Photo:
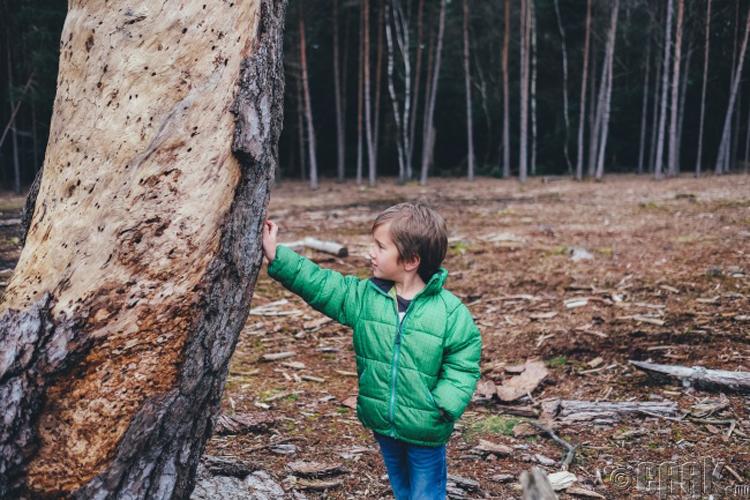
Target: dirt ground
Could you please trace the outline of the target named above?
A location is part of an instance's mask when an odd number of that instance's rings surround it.
[[[467,303],[483,335],[482,384],[501,384],[512,376],[513,366],[534,359],[543,360],[550,374],[536,390],[516,402],[500,404],[497,396],[477,395],[458,424],[448,446],[448,473],[478,483],[455,481],[454,495],[472,498],[520,498],[518,475],[535,465],[551,473],[559,470],[564,450],[546,435],[516,436],[512,430],[525,420],[518,408],[537,414],[543,405],[557,399],[618,402],[671,401],[679,406],[678,416],[664,418],[636,413],[612,424],[546,422],[564,440],[578,447],[569,470],[578,480],[561,498],[580,488],[610,498],[688,497],[691,491],[720,498],[750,498],[750,399],[735,392],[694,388],[672,381],[656,380],[629,364],[630,360],[750,372],[750,176],[669,179],[658,182],[644,177],[614,176],[601,183],[535,178],[522,187],[516,182],[482,178],[474,183],[436,178],[426,187],[384,181],[376,188],[326,182],[314,193],[301,183],[285,182],[273,189],[269,217],[279,223],[281,243],[312,237],[346,244],[351,255],[340,259],[307,249],[301,252],[324,266],[365,278],[368,272],[366,255],[371,222],[379,211],[401,201],[425,199],[449,221],[448,288]],[[275,420],[266,430],[214,436],[207,445],[206,454],[239,459],[267,472],[289,492],[302,491],[310,498],[386,498],[391,492],[372,435],[359,424],[354,411],[343,403],[358,391],[350,329],[329,321],[268,277],[264,265],[255,290],[251,312],[231,363],[222,409],[224,415],[265,415]],[[340,464],[346,472],[316,482],[296,479],[288,464],[294,461]],[[474,449],[481,439],[512,448],[512,454],[490,454]],[[0,260],[13,263],[13,241],[3,238]],[[293,351],[288,358],[264,362],[262,355]]]

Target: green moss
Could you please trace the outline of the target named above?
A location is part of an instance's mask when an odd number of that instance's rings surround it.
[[[565,366],[568,362],[567,358],[564,356],[558,356],[547,360],[546,361],[546,365],[551,368],[555,368]]]
[[[499,435],[512,436],[513,429],[517,424],[521,422],[521,419],[513,417],[508,417],[492,415],[469,424],[464,431],[464,437],[470,441],[481,435]]]

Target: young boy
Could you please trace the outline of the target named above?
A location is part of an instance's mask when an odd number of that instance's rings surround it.
[[[443,218],[427,206],[417,203],[401,203],[387,209],[377,217],[372,227],[372,244],[369,255],[373,277],[363,280],[324,269],[276,242],[278,226],[267,220],[263,232],[263,250],[269,261],[269,275],[300,296],[316,310],[352,328],[359,384],[357,415],[364,426],[372,430],[379,444],[396,499],[444,499],[446,494],[446,444],[456,421],[469,403],[479,377],[481,337],[468,310],[458,298],[443,288],[448,273],[441,265],[447,252],[447,230]]]

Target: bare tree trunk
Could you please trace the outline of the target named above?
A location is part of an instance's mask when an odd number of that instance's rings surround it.
[[[680,92],[680,99],[678,115],[677,145],[676,160],[676,170],[675,175],[679,175],[681,171],[682,136],[685,113],[685,106],[687,90],[687,86],[689,81],[689,73],[691,60],[693,52],[692,44],[688,44],[684,66],[683,66],[681,87]]]
[[[742,93],[738,92],[735,105],[736,113],[733,110],[734,123],[731,130],[732,130],[731,137],[727,143],[727,147],[731,149],[731,154],[727,154],[724,168],[724,172],[729,172],[731,168],[736,165],[736,154],[738,142],[738,136],[740,124],[739,121],[741,105]],[[737,46],[739,42],[740,4],[739,0],[735,0],[735,34],[734,49],[733,51],[736,55]],[[733,56],[733,62],[732,67],[735,68],[735,60]]]
[[[357,151],[356,184],[362,184],[363,180],[363,138],[364,132],[363,128],[364,80],[364,62],[365,58],[364,51],[364,3],[360,3],[359,60],[358,83],[357,89],[358,93],[358,103],[357,126],[358,133],[357,146]]]
[[[435,130],[433,126],[433,121],[441,61],[441,57],[445,24],[446,0],[441,0],[438,26],[438,30],[433,71],[430,84],[429,101],[426,105],[428,108],[425,126],[427,140],[423,141],[423,149],[420,182],[421,185],[426,185],[428,177],[428,172],[432,159],[435,137]]]
[[[705,113],[707,77],[708,73],[710,33],[711,9],[712,0],[707,0],[707,4],[705,28],[704,57],[704,64],[703,79],[701,95],[701,106],[699,123],[698,142],[695,170],[695,177],[701,176],[702,164],[703,143],[704,129],[704,121]]]
[[[502,60],[503,96],[503,168],[503,177],[507,179],[510,175],[510,145],[509,132],[510,128],[509,113],[509,79],[508,62],[510,29],[510,0],[504,0],[504,28],[503,37]]]
[[[410,155],[407,165],[406,179],[411,180],[413,176],[412,167],[414,159],[413,159],[416,141],[416,122],[420,82],[423,51],[424,30],[423,26],[424,6],[425,0],[420,0],[418,5],[417,22],[417,37],[416,58],[413,89],[409,130],[409,142],[412,146]]]
[[[337,178],[339,182],[343,182],[345,174],[345,141],[344,118],[342,109],[339,60],[339,0],[333,0],[333,67],[335,116],[336,124],[337,156]]]
[[[529,0],[529,14],[531,45],[531,89],[530,93],[531,105],[531,152],[530,165],[531,175],[536,175],[537,141],[537,126],[536,103],[537,56],[536,49],[537,36],[536,29],[536,15],[535,11],[534,0]]]
[[[473,135],[473,125],[470,69],[469,20],[469,4],[468,0],[463,0],[463,60],[465,79],[466,105],[467,129],[468,158],[467,177],[469,181],[474,181],[475,165]]]
[[[305,141],[304,137],[305,133],[304,120],[304,100],[302,86],[301,66],[296,73],[296,79],[297,103],[298,129],[299,150],[300,170],[300,178],[303,182],[307,177],[306,154]]]
[[[304,9],[300,6],[299,26],[300,54],[300,61],[302,76],[302,83],[305,113],[308,136],[308,147],[310,168],[309,175],[309,185],[311,189],[319,189],[318,178],[315,135],[310,93],[309,88],[309,81],[307,67],[304,16]]]
[[[608,135],[610,116],[610,110],[613,81],[613,76],[614,54],[616,42],[617,23],[619,10],[619,0],[615,0],[611,8],[611,22],[606,46],[605,50],[606,54],[605,58],[606,74],[602,85],[605,89],[605,99],[602,105],[602,112],[601,135],[599,142],[599,147],[596,174],[596,179],[601,179],[604,171],[604,160]]]
[[[568,66],[566,42],[566,37],[561,18],[559,4],[559,0],[554,0],[554,5],[558,29],[561,39],[562,62],[563,74],[563,113],[565,129],[564,154],[569,176],[573,174],[573,169],[569,151],[570,129],[568,86]]]
[[[745,31],[736,68],[734,71],[734,78],[727,111],[725,117],[720,144],[724,144],[723,149],[720,145],[719,154],[716,163],[716,174],[722,173],[721,167],[726,162],[726,158],[730,151],[728,146],[731,126],[732,115],[737,97],[748,41],[748,35],[750,32],[750,12],[748,12],[745,27]]]
[[[6,37],[7,43],[7,71],[8,83],[9,101],[10,115],[14,116],[9,122],[11,129],[11,141],[13,161],[14,183],[14,193],[19,194],[21,190],[20,171],[20,163],[18,153],[17,128],[16,126],[15,117],[17,110],[12,97],[13,76],[12,59],[11,47],[9,33]],[[20,108],[20,100],[19,105]]]
[[[363,0],[364,24],[364,45],[363,49],[364,53],[364,93],[365,141],[367,146],[368,160],[368,182],[370,186],[374,186],[376,182],[376,175],[374,135],[373,131],[371,89],[370,62],[370,12],[369,8],[370,0]]]
[[[407,163],[410,156],[408,140],[408,133],[407,126],[410,101],[409,88],[411,79],[409,72],[410,66],[408,49],[409,45],[408,34],[408,27],[399,2],[395,0],[384,8],[386,18],[385,27],[388,57],[387,67],[388,87],[393,109],[394,120],[396,125],[396,140],[399,169],[398,183],[405,183],[406,177]],[[395,25],[395,37],[401,53],[404,67],[404,83],[405,87],[404,106],[404,116],[401,115],[400,104],[395,88],[394,79],[394,37],[392,24]]]
[[[590,99],[591,103],[589,121],[589,148],[587,172],[588,177],[593,177],[595,173],[598,144],[600,133],[601,114],[603,97],[601,91],[604,84],[604,77],[597,81],[597,73],[598,69],[596,56],[597,50],[596,45],[592,45],[592,52],[591,56],[592,60]],[[602,75],[604,75],[605,67],[603,59]]]
[[[384,16],[385,8],[384,1],[381,0],[378,18],[378,34],[376,54],[375,96],[373,133],[374,155],[374,164],[378,165],[379,143],[380,121],[382,78],[383,40],[384,30]]]
[[[651,52],[651,41],[649,37],[646,54],[645,65],[645,73],[643,91],[640,132],[638,163],[638,168],[637,173],[642,175],[643,171],[647,124],[649,83],[651,62],[650,58]]]
[[[653,107],[649,156],[649,165],[648,172],[654,174],[654,167],[656,160],[656,146],[658,134],[659,113],[661,80],[663,65],[659,55],[658,48],[659,46],[657,42],[654,63],[655,71],[655,76],[653,84]],[[657,20],[657,26],[661,24]],[[658,33],[654,35],[658,37]]]
[[[233,4],[215,4],[209,17],[199,4],[170,4],[169,15],[151,15],[151,1],[111,1],[107,3],[79,2],[68,16],[62,34],[57,96],[36,207],[16,269],[3,298],[0,317],[0,412],[0,498],[188,498],[194,484],[195,470],[218,413],[230,357],[246,319],[254,286],[262,262],[261,233],[277,158],[277,147],[283,114],[282,34],[285,2],[239,0]],[[234,34],[213,41],[224,57],[219,62],[205,41],[205,32]],[[155,75],[136,70],[127,61],[147,61]],[[119,14],[127,9],[136,21],[125,25]],[[152,50],[159,43],[169,43],[170,51]],[[181,79],[190,71],[190,89]],[[99,69],[109,62],[106,75]]]
[[[528,75],[529,71],[529,46],[528,41],[530,33],[529,27],[530,23],[528,2],[534,0],[521,0],[520,5],[520,76],[519,80],[520,86],[519,99],[520,103],[519,134],[519,180],[524,183],[527,179],[528,165],[528,121],[529,79]]]
[[[586,95],[587,88],[589,56],[591,32],[591,14],[592,0],[587,0],[586,21],[583,62],[581,90],[579,109],[579,123],[577,147],[576,174],[576,179],[581,181],[583,174],[584,142]]]
[[[675,44],[671,94],[671,109],[669,137],[668,160],[668,176],[674,176],[677,172],[677,120],[680,79],[680,75],[682,44],[682,39],[684,8],[684,0],[677,0],[677,12],[675,32]]]
[[[661,104],[656,154],[654,166],[654,175],[658,180],[663,176],[662,171],[665,129],[667,106],[667,98],[669,82],[669,72],[671,48],[671,29],[673,6],[673,0],[667,0],[667,12],[665,22],[665,37],[663,67],[662,78],[662,86],[660,98]]]
[[[747,174],[748,165],[748,161],[750,158],[750,102],[748,108],[748,117],[746,123],[746,133],[744,155],[743,165],[743,169]]]

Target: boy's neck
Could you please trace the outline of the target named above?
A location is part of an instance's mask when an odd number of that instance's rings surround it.
[[[426,285],[417,272],[403,274],[404,275],[401,280],[394,281],[394,285],[396,288],[397,295],[407,300],[413,299]]]

